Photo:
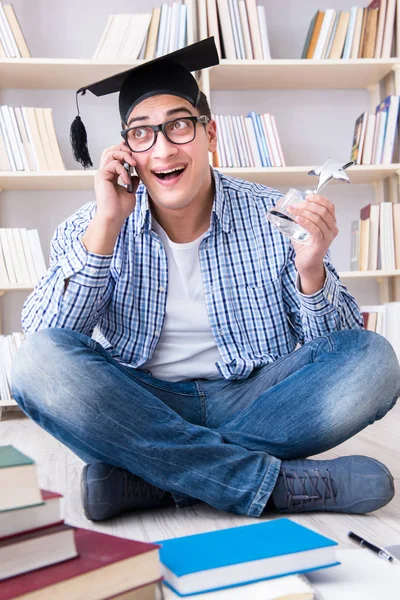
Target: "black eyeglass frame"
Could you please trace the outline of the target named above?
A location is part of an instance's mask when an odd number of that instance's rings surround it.
[[[143,129],[145,127],[153,129],[154,135],[154,139],[152,144],[145,150],[135,150],[130,147],[128,140],[128,132],[141,127],[140,124],[121,131],[121,135],[132,152],[139,153],[146,152],[154,146],[157,140],[158,132],[161,131],[166,139],[171,143],[178,145],[183,145],[192,142],[196,136],[196,128],[197,122],[206,125],[210,120],[209,116],[203,115],[198,116],[184,116],[167,121],[158,125],[142,125]],[[165,131],[165,127],[169,124],[184,119],[191,121],[194,124],[193,139],[183,142],[176,142],[170,139]]]

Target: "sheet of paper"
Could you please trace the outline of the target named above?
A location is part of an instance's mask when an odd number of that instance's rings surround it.
[[[375,600],[379,598],[386,600],[400,600],[400,562],[390,563],[383,560],[371,551],[365,548],[351,550],[349,549],[336,551],[337,560],[341,562],[341,565],[307,574],[307,578],[316,589],[321,593],[324,600]]]

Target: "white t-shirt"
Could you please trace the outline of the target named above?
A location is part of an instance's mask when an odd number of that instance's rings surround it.
[[[152,226],[159,236],[164,246],[167,255],[168,267],[168,286],[165,319],[160,337],[152,357],[139,368],[149,370],[153,377],[173,382],[196,378],[219,379],[223,378],[215,363],[221,359],[209,322],[203,289],[203,285],[198,250],[205,233],[195,240],[188,243],[176,243],[170,240],[164,230],[152,216]]]

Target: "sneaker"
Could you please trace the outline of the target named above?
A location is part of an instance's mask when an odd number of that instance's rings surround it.
[[[81,496],[82,504],[86,518],[93,521],[100,521],[109,519],[123,512],[145,509],[152,509],[164,506],[176,505],[171,494],[154,486],[125,470],[105,463],[88,464],[84,467],[81,478]]]
[[[284,513],[296,513],[314,511],[323,511],[362,514],[374,511],[384,506],[391,501],[394,495],[394,484],[392,475],[385,465],[374,459],[368,457],[355,455],[323,461],[306,459],[282,461],[279,475],[271,497],[277,510]]]

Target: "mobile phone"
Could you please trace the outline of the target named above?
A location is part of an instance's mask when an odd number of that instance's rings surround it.
[[[124,162],[123,165],[129,176],[130,182],[126,188],[129,193],[133,193],[133,185],[132,178],[134,175],[137,176],[135,168],[130,165],[126,162]]]

